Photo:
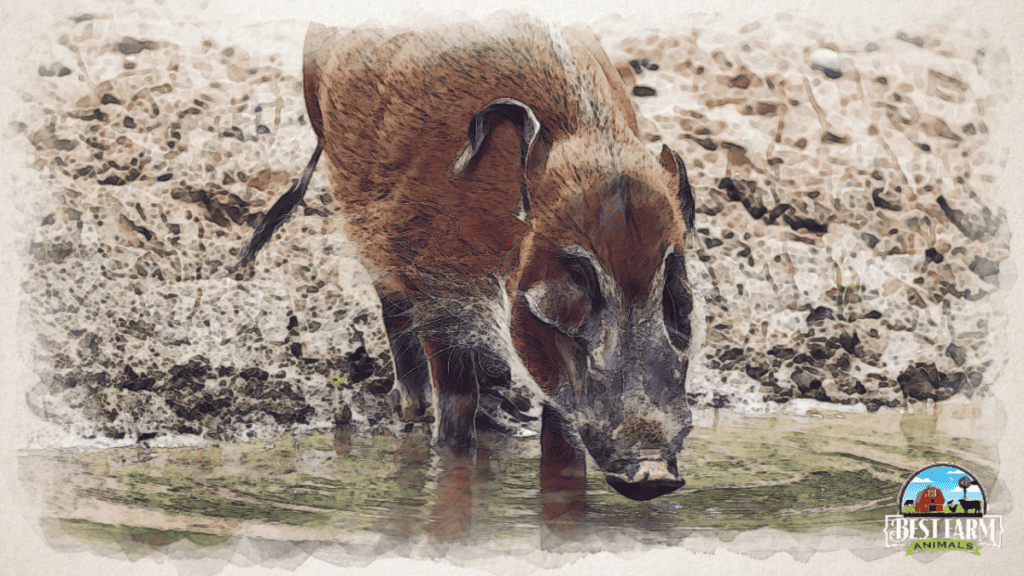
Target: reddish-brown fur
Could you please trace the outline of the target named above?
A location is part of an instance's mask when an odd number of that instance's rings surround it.
[[[358,30],[347,33],[313,24],[307,37],[304,79],[309,116],[330,165],[331,179],[342,212],[351,218],[347,231],[367,260],[405,289],[423,290],[422,274],[442,277],[461,287],[491,272],[513,273],[519,250],[533,226],[510,217],[519,202],[518,134],[508,122],[492,131],[475,167],[454,178],[450,168],[464,146],[467,127],[475,114],[495,98],[512,93],[532,108],[547,131],[544,144],[559,143],[562,155],[549,154],[546,178],[528,181],[537,217],[591,185],[562,170],[553,171],[550,162],[590,158],[603,169],[607,169],[607,148],[628,149],[649,161],[638,170],[656,174],[667,186],[670,176],[645,152],[636,137],[636,117],[620,80],[614,85],[606,76],[616,72],[598,45],[581,30],[566,33],[581,78],[591,83],[608,126],[575,126],[579,105],[560,62],[544,58],[511,57],[522,54],[476,51],[461,39],[473,39],[481,47],[495,42],[472,25],[456,26],[436,34],[401,33],[392,37],[378,31]],[[517,46],[543,45],[549,41],[542,27],[523,23],[503,31]],[[451,38],[460,39],[460,45],[449,45],[449,58],[459,66],[444,66],[431,55]],[[494,75],[493,70],[516,70],[516,75]]]
[[[567,247],[582,249],[612,281],[620,319],[653,318],[645,327],[662,320],[648,308],[661,302],[662,285],[655,282],[669,250],[682,255],[686,229],[676,157],[666,149],[658,159],[648,153],[638,136],[637,119],[621,78],[589,30],[569,29],[556,33],[525,20],[510,20],[498,29],[469,24],[424,32],[343,31],[311,25],[305,47],[304,86],[309,116],[329,166],[331,183],[351,240],[357,244],[384,302],[411,302],[411,318],[384,315],[393,347],[397,332],[414,332],[428,363],[440,410],[448,410],[450,446],[472,443],[472,419],[477,403],[478,359],[472,340],[460,336],[460,330],[505,331],[481,347],[510,366],[519,364],[545,393],[553,397],[563,382],[582,387],[587,378],[576,374],[579,345],[567,334],[593,316],[592,301],[563,265]],[[468,164],[455,168],[467,149],[467,129],[486,106],[500,98],[514,98],[535,115],[541,129],[528,157],[520,157],[527,128],[506,116],[486,116],[486,139]],[[579,445],[546,419],[543,439],[560,466],[581,465],[573,452]],[[464,313],[482,301],[505,307],[505,323]],[[522,293],[540,284],[542,297],[529,310]],[[510,342],[513,350],[494,350],[495,342]]]
[[[668,246],[672,245],[682,254],[685,233],[677,202],[663,194],[633,195],[632,222],[624,221],[624,207],[603,202],[600,194],[584,194],[563,199],[549,209],[536,211],[535,233],[530,239],[523,258],[528,264],[509,281],[509,286],[529,287],[542,280],[557,286],[569,286],[568,275],[557,262],[560,248],[569,245],[581,246],[590,250],[605,264],[622,290],[627,305],[635,304],[648,296],[654,275]],[[516,347],[528,369],[545,392],[553,394],[558,373],[566,363],[564,352],[571,345],[568,337],[550,330],[530,314],[516,314],[512,330]],[[583,314],[581,308],[589,303],[577,293],[574,298],[561,299],[566,306],[561,314],[573,319]],[[600,190],[608,186],[599,178],[601,174],[595,167],[591,172],[599,177],[580,186],[585,190]],[[604,224],[622,232],[622,236],[595,233],[602,224],[602,216],[607,220]],[[647,180],[666,173],[664,168],[652,160]],[[622,250],[620,239],[645,249],[640,252]],[[646,152],[641,152],[638,158],[651,158]]]

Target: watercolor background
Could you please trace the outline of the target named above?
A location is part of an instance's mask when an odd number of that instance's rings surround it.
[[[381,3],[310,0],[287,2],[282,0],[226,1],[114,1],[0,0],[0,86],[4,110],[15,95],[9,89],[13,60],[20,52],[18,39],[31,38],[59,16],[92,10],[131,11],[135,4],[187,15],[206,22],[257,23],[281,19],[356,24],[372,20],[384,23],[411,23],[424,14],[449,17],[457,11],[473,18],[483,18],[499,9],[525,11],[545,19],[566,23],[590,20],[594,16],[617,14],[641,28],[685,27],[687,14],[717,14],[738,26],[784,11],[822,22],[852,35],[875,26],[894,32],[902,22],[954,21],[963,26],[984,27],[1012,53],[1015,93],[994,130],[992,152],[1007,163],[994,187],[1013,232],[1011,259],[1019,263],[1024,249],[1024,207],[1017,198],[1024,173],[1019,132],[1024,126],[1020,82],[1024,69],[1024,42],[1017,31],[1024,23],[1024,5],[1010,0],[987,0],[970,2],[865,0],[857,2],[778,0],[769,2],[633,0],[627,3],[604,0],[574,1],[554,6],[542,1],[404,0]],[[1024,370],[1024,357],[1011,355],[1004,379],[994,390],[1011,415],[1000,447],[1002,476],[1014,497],[1014,512],[1004,518],[1003,548],[988,550],[980,557],[947,553],[927,565],[916,558],[893,555],[868,563],[847,552],[817,553],[805,564],[783,553],[762,561],[722,551],[712,555],[662,549],[631,555],[598,554],[560,563],[556,573],[574,574],[669,573],[711,573],[860,574],[867,570],[904,574],[967,573],[982,571],[1000,575],[1024,564],[1024,442],[1024,418],[1013,415],[1024,399],[1015,375]],[[9,231],[19,224],[17,216],[0,208],[0,365],[0,385],[4,394],[0,407],[0,560],[4,572],[30,574],[176,574],[180,568],[194,574],[291,574],[281,569],[228,567],[161,563],[148,559],[131,562],[106,559],[91,553],[63,554],[49,548],[19,502],[23,500],[13,458],[25,434],[36,422],[24,404],[24,392],[35,377],[15,352],[19,257]],[[465,574],[520,573],[531,564],[479,571],[444,564],[391,559],[376,562],[364,569],[342,568],[310,559],[293,574],[382,574],[388,573]],[[1019,280],[1008,297],[1008,351],[1024,345],[1024,288]],[[0,157],[0,206],[11,206],[3,200],[16,189],[13,184],[21,169],[17,143],[3,142]],[[879,525],[879,546],[884,546]]]

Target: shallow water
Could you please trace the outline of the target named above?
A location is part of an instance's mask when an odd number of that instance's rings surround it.
[[[484,436],[476,453],[462,456],[430,450],[427,431],[418,428],[401,438],[390,435],[354,436],[347,429],[263,442],[225,444],[185,448],[120,447],[97,451],[58,449],[24,451],[19,458],[23,483],[37,498],[46,532],[53,538],[70,536],[91,546],[142,557],[183,539],[208,553],[232,545],[238,536],[317,547],[343,545],[353,555],[399,554],[412,556],[444,554],[450,545],[469,545],[478,550],[606,549],[625,539],[631,546],[684,545],[688,537],[715,536],[724,543],[763,527],[795,535],[842,534],[850,544],[881,535],[884,516],[895,512],[899,490],[913,471],[936,462],[953,462],[977,474],[998,509],[999,491],[993,491],[999,469],[996,447],[1006,415],[996,400],[990,399],[910,415],[885,410],[874,414],[815,410],[805,415],[745,416],[731,412],[700,412],[679,464],[687,484],[676,493],[647,502],[633,502],[615,493],[590,461],[585,490],[540,481],[538,437],[510,439],[496,444]]]

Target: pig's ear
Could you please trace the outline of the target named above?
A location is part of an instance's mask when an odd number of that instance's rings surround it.
[[[500,98],[491,102],[475,115],[469,126],[466,146],[452,166],[452,175],[457,176],[470,165],[482,147],[490,131],[504,121],[510,121],[521,129],[522,135],[520,142],[520,166],[526,172],[531,152],[540,132],[541,126],[532,110],[525,103],[509,98]],[[524,184],[521,188],[522,198],[522,209],[525,215],[530,212],[530,199]]]
[[[678,197],[681,209],[685,222],[687,230],[692,230],[694,223],[695,204],[691,188],[688,179],[686,168],[684,163],[680,156],[666,145],[663,145],[659,158],[659,160],[663,167],[671,173],[678,177]]]

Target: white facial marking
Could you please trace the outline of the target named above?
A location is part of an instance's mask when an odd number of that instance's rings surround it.
[[[524,293],[524,297],[532,314],[544,323],[551,325],[555,325],[558,323],[553,319],[548,317],[545,312],[546,304],[550,290],[545,282],[540,281]]]

